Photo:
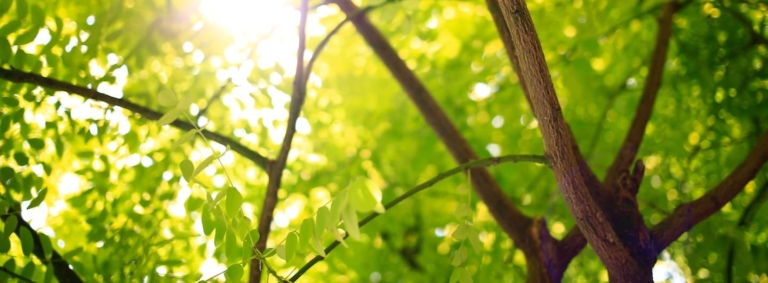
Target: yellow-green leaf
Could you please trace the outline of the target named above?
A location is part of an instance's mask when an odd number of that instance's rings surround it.
[[[241,282],[243,274],[244,274],[244,268],[239,264],[232,264],[234,265],[229,266],[225,273],[225,276],[227,280],[227,282]]]
[[[189,131],[188,131],[177,140],[176,140],[172,146],[172,150],[175,150],[176,148],[192,139],[198,131],[197,129],[193,129]]]
[[[285,259],[286,261],[290,261],[294,256],[297,250],[299,238],[296,232],[293,232],[288,234],[285,244]]]
[[[468,224],[462,222],[452,234],[452,238],[453,238],[460,241],[466,239],[468,235],[471,228]]]
[[[314,235],[315,223],[313,220],[308,218],[309,219],[304,219],[301,225],[299,232],[299,249],[303,249],[307,247],[313,235]]]
[[[377,201],[375,197],[371,191],[374,185],[370,179],[359,177],[353,181],[349,188],[348,197],[349,204],[354,207],[358,211],[364,213],[370,212],[376,207]]]
[[[359,227],[358,225],[357,214],[355,210],[352,206],[347,206],[347,208],[343,211],[342,216],[343,222],[344,220],[344,225],[345,229],[351,238],[355,240],[359,240],[360,236]]]
[[[198,165],[195,169],[191,177],[193,179],[206,168],[218,157],[216,154],[212,154],[214,155],[209,156]]]
[[[194,171],[194,165],[191,160],[187,159],[185,159],[179,164],[182,175],[186,181],[191,183],[192,181],[192,177],[191,177]]]
[[[227,214],[231,217],[236,216],[240,209],[243,203],[243,198],[239,191],[233,187],[229,187],[226,199],[226,208]]]
[[[163,115],[156,123],[160,126],[164,126],[169,124],[174,121],[183,113],[183,109],[177,108],[173,108]]]
[[[330,214],[329,209],[324,206],[320,207],[316,215],[315,236],[318,238],[322,239],[323,233],[327,228],[330,232],[336,229],[336,225],[334,224],[330,224],[329,218]],[[333,225],[333,230],[329,227]]]
[[[161,106],[166,107],[173,107],[177,106],[178,100],[175,94],[171,91],[167,89],[162,89],[157,95],[158,102]]]

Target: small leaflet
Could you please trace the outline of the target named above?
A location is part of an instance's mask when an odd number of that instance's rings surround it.
[[[6,219],[5,223],[4,232],[5,236],[9,236],[16,230],[18,223],[18,219],[16,215],[12,214]]]
[[[280,245],[279,245],[275,248],[276,252],[277,255],[282,259],[287,261],[286,258],[285,250],[285,246],[286,245],[282,244]]]
[[[357,215],[355,209],[351,206],[347,206],[347,208],[343,211],[342,216],[344,223],[345,228],[350,237],[355,240],[360,240],[360,233],[358,224]]]
[[[330,214],[327,224],[328,230],[332,232],[336,232],[337,228],[336,227],[341,217],[342,212],[347,208],[348,202],[348,190],[343,190],[339,192],[336,198],[331,205]]]
[[[233,187],[229,187],[226,199],[226,211],[228,216],[232,217],[236,216],[240,209],[243,203],[243,197],[237,189]]]
[[[194,171],[194,166],[192,162],[188,159],[184,159],[179,165],[182,173],[182,175],[187,182],[192,182],[192,177],[191,177]]]
[[[479,239],[479,235],[477,231],[473,228],[475,227],[470,227],[468,237],[469,241],[476,253],[481,253],[483,248],[482,244]]]
[[[178,100],[175,94],[171,91],[167,89],[162,89],[157,95],[158,102],[161,106],[166,107],[173,107],[177,105],[178,101]]]
[[[299,250],[306,248],[309,244],[314,234],[315,226],[315,222],[310,218],[304,219],[300,227],[299,234]]]
[[[454,213],[455,216],[460,219],[464,219],[471,215],[472,211],[469,205],[465,203],[459,203]]]
[[[452,256],[451,263],[453,266],[457,267],[464,263],[466,261],[468,254],[466,247],[462,244],[457,250],[453,252]]]
[[[241,282],[244,271],[243,267],[239,264],[234,264],[230,266],[229,266],[225,273],[225,276],[227,280],[227,282]]]
[[[47,188],[45,188],[40,191],[39,191],[37,196],[31,201],[30,202],[27,208],[27,209],[31,209],[36,207],[40,205],[45,199],[47,192]]]
[[[294,256],[296,252],[299,240],[296,232],[292,232],[288,234],[285,245],[285,259],[286,261],[290,261]]]
[[[313,241],[313,245],[315,250],[317,254],[323,257],[326,257],[327,255],[324,250],[321,239],[315,235],[315,236],[312,237]],[[316,230],[324,230],[319,228]]]
[[[349,204],[353,206],[358,212],[365,213],[372,211],[376,206],[378,202],[371,191],[370,187],[373,187],[372,181],[366,178],[359,177],[350,184],[348,196],[349,196]]]
[[[209,205],[205,204],[202,211],[201,218],[202,223],[203,231],[206,236],[210,236],[213,231],[215,227],[213,218],[210,211],[209,210]]]
[[[471,227],[465,223],[461,223],[457,228],[452,234],[452,238],[457,239],[455,240],[461,241],[467,238],[469,231]]]
[[[198,129],[193,129],[189,131],[188,131],[177,140],[173,144],[171,149],[174,150],[178,148],[181,145],[189,141],[198,133]]]
[[[219,156],[215,154],[209,156],[198,165],[193,172],[191,176],[192,180],[193,179],[206,168]]]
[[[33,233],[26,227],[22,226],[19,230],[19,238],[21,243],[22,251],[25,256],[29,256],[31,253],[34,247],[34,242],[33,237],[31,233]]]
[[[329,215],[330,213],[328,208],[324,206],[320,208],[319,209],[316,216],[315,235],[316,238],[322,239],[323,233],[325,229],[330,224],[326,223],[330,221],[328,221]],[[334,226],[333,224],[334,228],[335,230],[335,224]]]
[[[177,108],[175,108],[170,110],[166,113],[159,119],[158,118],[157,124],[160,126],[164,126],[169,124],[174,121],[183,113],[183,109]]]

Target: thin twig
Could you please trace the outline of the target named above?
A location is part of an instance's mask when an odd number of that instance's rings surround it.
[[[384,207],[388,210],[417,193],[431,187],[440,181],[459,173],[465,172],[469,169],[489,167],[500,163],[517,162],[530,162],[543,164],[547,164],[546,157],[539,155],[508,155],[499,157],[482,159],[465,163],[454,168],[439,174],[433,178],[416,186],[394,199],[388,202]],[[318,255],[313,258],[301,268],[290,279],[291,282],[295,282],[314,265],[318,262],[324,260],[324,257]],[[373,212],[358,222],[358,226],[362,227],[382,214]],[[341,242],[335,241],[324,249],[327,255],[336,248]],[[348,235],[343,238],[346,239]]]
[[[306,47],[306,25],[308,13],[308,0],[302,0],[300,10],[301,15],[299,24],[298,33],[299,40],[296,61],[296,67],[293,92],[289,109],[289,116],[286,131],[278,157],[268,170],[269,179],[263,203],[258,226],[258,231],[261,236],[254,246],[256,250],[263,252],[266,246],[266,242],[269,234],[275,208],[277,204],[277,194],[281,184],[281,180],[296,129],[295,129],[306,95],[306,82],[304,79],[304,54]],[[251,261],[250,280],[251,283],[256,283],[260,282],[262,272],[261,267],[261,262],[258,258]]]
[[[15,278],[22,282],[26,282],[33,283],[35,282],[31,280],[8,269],[2,266],[0,266],[0,272],[2,272],[8,274],[10,277]]]
[[[0,79],[18,83],[28,83],[45,88],[76,94],[86,98],[104,102],[112,106],[118,106],[139,114],[145,118],[151,120],[158,120],[165,114],[123,99],[113,97],[95,90],[75,85],[54,79],[35,74],[13,69],[0,68]],[[268,159],[257,152],[228,137],[206,130],[200,132],[207,138],[223,145],[228,146],[234,151],[253,162],[263,169],[267,170]],[[184,131],[188,131],[195,128],[193,124],[178,119],[169,124],[172,126]]]

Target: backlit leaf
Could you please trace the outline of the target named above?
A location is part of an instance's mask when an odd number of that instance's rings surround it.
[[[240,209],[243,203],[243,198],[239,191],[233,187],[229,187],[226,199],[226,206],[227,214],[231,217],[236,216]]]
[[[354,207],[358,211],[364,213],[370,212],[376,207],[377,201],[370,189],[373,185],[373,182],[369,179],[360,177],[353,181],[349,188],[348,196],[349,200],[349,204]]]
[[[184,159],[179,165],[182,175],[187,182],[191,182],[192,178],[191,177],[194,171],[194,165],[191,160],[187,159]]]
[[[198,133],[197,129],[194,129],[187,132],[183,135],[177,140],[174,143],[171,148],[173,151],[181,145],[189,141]]]
[[[285,259],[286,261],[290,261],[294,256],[296,252],[297,251],[299,238],[296,232],[291,232],[293,233],[289,233],[286,239],[285,246]]]
[[[163,115],[156,123],[160,126],[164,126],[169,124],[174,121],[183,113],[183,109],[177,108],[173,108]]]

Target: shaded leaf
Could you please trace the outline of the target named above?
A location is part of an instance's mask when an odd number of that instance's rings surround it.
[[[32,234],[32,232],[26,227],[23,226],[19,228],[19,234],[18,234],[21,244],[22,249],[22,253],[26,256],[30,255],[34,247],[34,242]]]
[[[47,188],[43,188],[45,189],[40,190],[35,198],[31,200],[28,206],[27,205],[27,209],[31,209],[36,207],[38,206],[44,201],[47,194]]]

